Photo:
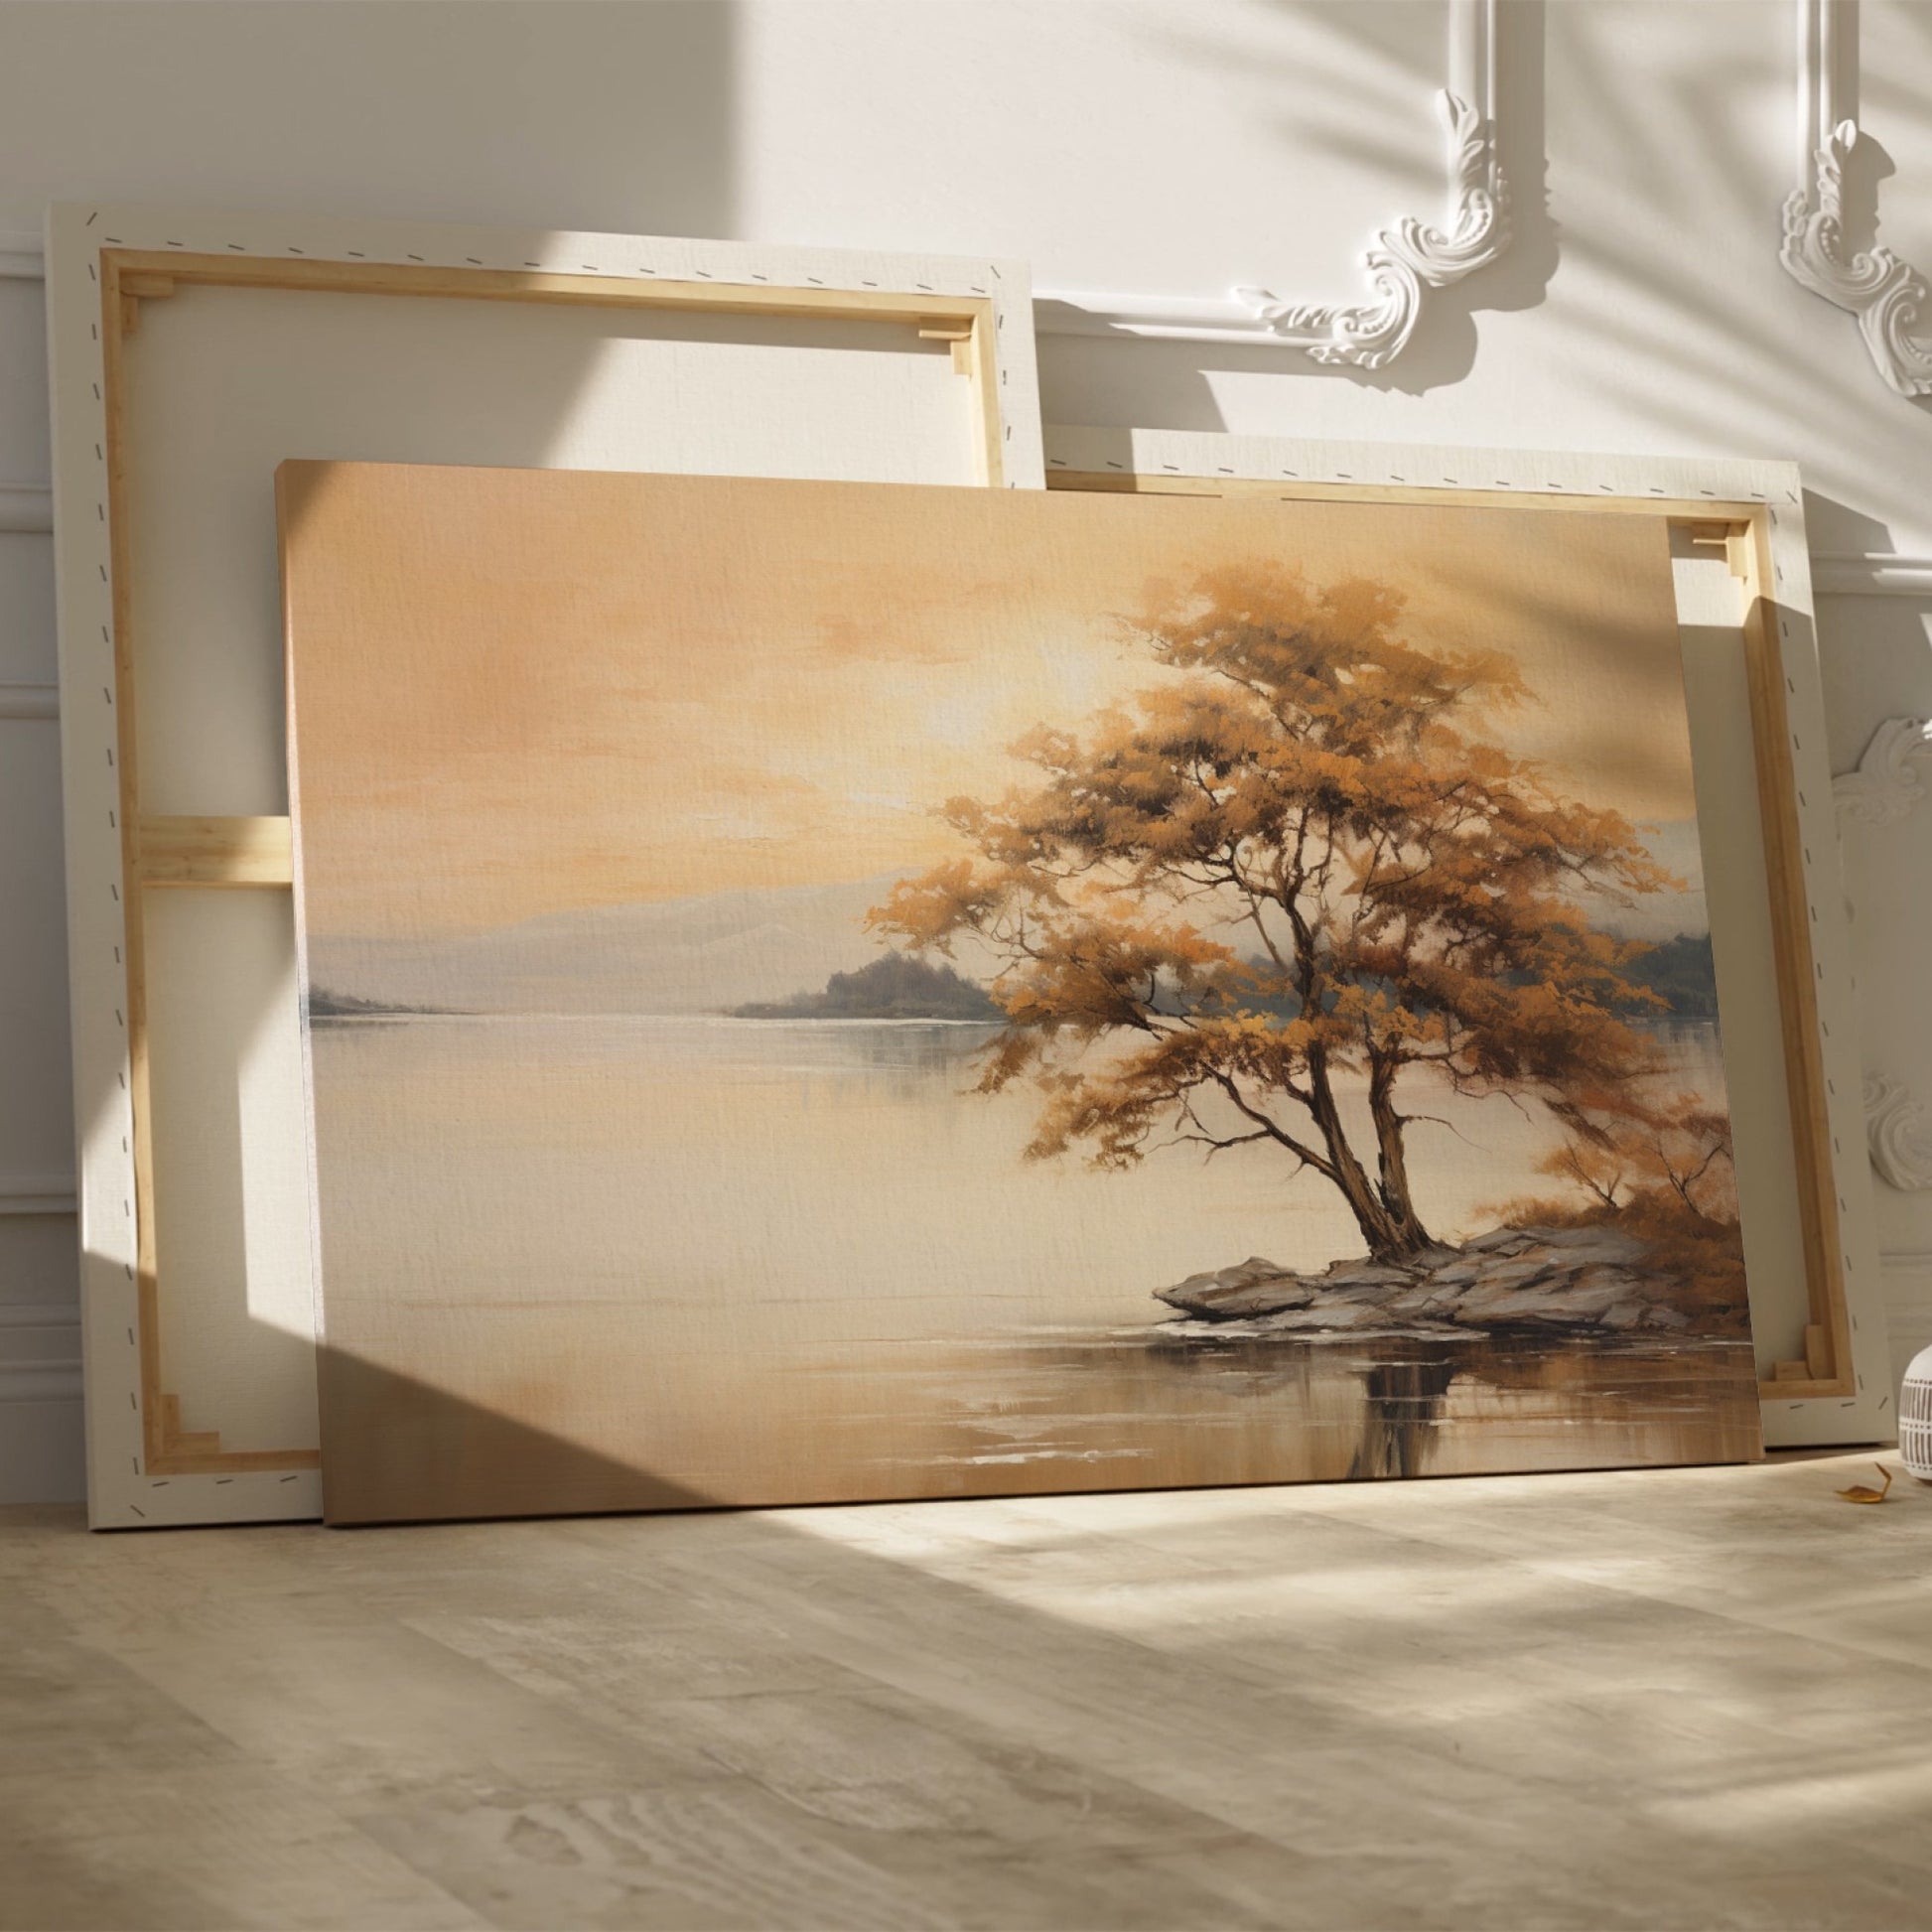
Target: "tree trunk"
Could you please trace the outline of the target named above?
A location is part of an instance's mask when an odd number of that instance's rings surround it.
[[[1407,1253],[1413,1253],[1433,1245],[1431,1236],[1423,1226],[1413,1202],[1407,1171],[1404,1136],[1405,1120],[1395,1109],[1392,1095],[1397,1066],[1376,1055],[1371,1061],[1370,1104],[1378,1145],[1379,1171],[1378,1190],[1383,1203],[1399,1230]]]
[[[1392,1210],[1349,1145],[1329,1081],[1325,1054],[1317,1048],[1309,1054],[1311,1110],[1333,1167],[1335,1181],[1354,1214],[1373,1260],[1395,1262],[1408,1260],[1430,1244],[1410,1208],[1406,1214]]]

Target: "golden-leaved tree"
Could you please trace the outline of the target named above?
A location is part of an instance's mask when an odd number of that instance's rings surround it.
[[[1586,905],[1671,885],[1621,815],[1563,798],[1536,766],[1479,736],[1479,720],[1528,696],[1507,657],[1422,648],[1400,633],[1401,600],[1369,581],[1313,587],[1293,570],[1261,563],[1211,572],[1125,628],[1170,673],[1080,734],[1040,727],[1014,749],[1039,776],[996,802],[958,796],[943,809],[971,853],[898,885],[870,922],[908,948],[948,953],[968,935],[999,963],[992,990],[1006,1021],[984,1063],[983,1091],[1031,1081],[1042,1102],[1030,1155],[1046,1158],[1083,1146],[1101,1166],[1130,1166],[1163,1142],[1218,1149],[1263,1142],[1341,1191],[1373,1257],[1400,1261],[1433,1245],[1416,1207],[1406,1156],[1405,1074],[1425,1067],[1457,1092],[1553,1102],[1617,1088],[1650,1071],[1649,1044],[1625,1015],[1663,1002],[1630,982],[1626,969],[1646,950],[1592,924]],[[1366,1082],[1368,1123],[1350,1128],[1336,1095],[1343,1078]]]

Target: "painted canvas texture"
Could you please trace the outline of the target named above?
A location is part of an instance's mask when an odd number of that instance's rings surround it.
[[[1758,1451],[1757,1404],[1665,523],[1639,514],[294,463],[280,473],[299,923],[317,1208],[326,1512],[344,1521],[1436,1474],[1745,1458]]]

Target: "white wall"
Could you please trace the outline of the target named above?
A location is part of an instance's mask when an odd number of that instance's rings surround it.
[[[36,229],[48,198],[87,196],[1026,256],[1040,288],[1217,294],[1240,282],[1303,299],[1356,294],[1361,246],[1393,214],[1436,211],[1443,163],[1428,98],[1443,79],[1445,13],[1434,0],[1311,4],[1302,0],[695,0],[685,5],[144,4],[0,7],[0,231]],[[1815,551],[1932,554],[1932,411],[1882,387],[1848,317],[1799,289],[1777,265],[1778,210],[1794,173],[1794,27],[1788,0],[1510,0],[1503,13],[1501,121],[1517,192],[1517,238],[1507,259],[1443,297],[1409,353],[1378,376],[1321,369],[1288,350],[1049,338],[1041,353],[1047,419],[1509,446],[1763,455],[1805,466]],[[25,1207],[69,1184],[53,724],[0,715],[0,1494],[79,1492],[71,1221]],[[1932,853],[1932,806],[1897,826],[1854,833],[1869,1064],[1932,1101],[1932,1031],[1918,1022],[1920,961],[1932,920],[1912,883]],[[1932,265],[1932,4],[1864,0],[1863,107],[1889,245]],[[1932,711],[1931,599],[1836,595],[1821,607],[1837,767],[1850,766],[1883,717]],[[37,286],[0,280],[0,485],[45,481],[47,459]],[[46,537],[0,528],[0,687],[53,680]],[[1932,1339],[1932,1195],[1879,1187],[1897,1345]]]

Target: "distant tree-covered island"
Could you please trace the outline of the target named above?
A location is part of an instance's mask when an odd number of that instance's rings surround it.
[[[1672,1016],[1683,1019],[1716,1019],[1718,1012],[1713,945],[1709,934],[1680,934],[1654,945],[1623,968],[1632,985],[1659,996]]]
[[[801,992],[781,1001],[748,1003],[728,1009],[729,1017],[745,1019],[929,1019],[1002,1023],[1006,1014],[983,989],[947,966],[908,954],[886,954],[860,970],[832,974],[822,992]],[[1623,970],[1638,993],[1618,1004],[1657,1014],[1660,1007],[1678,1019],[1715,1017],[1716,1005],[1709,936],[1681,934],[1660,944],[1630,948],[1636,956]],[[1250,998],[1250,1005],[1293,1019],[1301,1004],[1291,991],[1274,1000]]]
[[[305,1009],[311,1025],[364,1020],[375,1021],[399,1020],[414,1017],[447,1017],[461,1010],[392,1003],[312,987],[305,1000]]]
[[[920,1019],[998,1023],[1006,1016],[983,990],[948,966],[894,952],[852,972],[833,973],[820,993],[802,992],[783,1001],[747,1003],[728,1010],[731,1017],[745,1019],[850,1019],[900,1020]]]

